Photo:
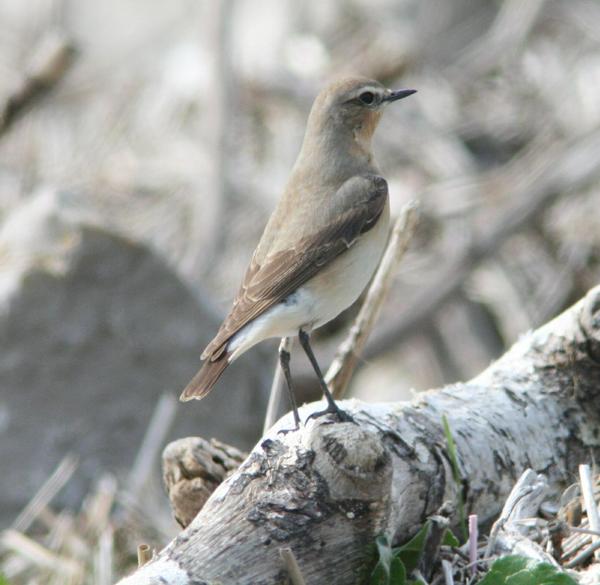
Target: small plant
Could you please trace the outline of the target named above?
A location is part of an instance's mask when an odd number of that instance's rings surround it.
[[[424,582],[420,579],[412,579],[411,576],[420,563],[430,532],[431,522],[427,521],[413,538],[402,546],[393,548],[387,536],[381,535],[377,537],[376,543],[379,559],[368,581],[368,585],[419,585]],[[458,546],[458,541],[450,531],[447,529],[442,540],[442,544],[450,546]]]
[[[443,429],[448,448],[448,453],[452,469],[453,478],[458,487],[458,512],[462,538],[466,542],[468,535],[462,488],[462,480],[458,463],[457,452],[456,447],[446,415],[442,415],[442,421]]]
[[[578,585],[570,576],[548,563],[543,563],[517,555],[512,555],[497,559],[493,564],[490,570],[479,583],[479,585]]]

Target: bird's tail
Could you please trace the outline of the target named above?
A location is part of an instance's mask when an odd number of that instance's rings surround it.
[[[229,353],[223,352],[217,359],[213,360],[209,357],[183,391],[180,397],[180,401],[188,401],[194,399],[200,400],[208,394],[223,372],[229,364]]]

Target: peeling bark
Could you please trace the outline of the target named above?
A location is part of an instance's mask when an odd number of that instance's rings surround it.
[[[547,476],[550,488],[556,490],[570,482],[579,463],[600,454],[600,287],[596,287],[576,305],[540,329],[523,337],[509,352],[472,381],[420,394],[410,403],[367,404],[352,400],[341,403],[358,424],[335,423],[324,417],[309,422],[300,431],[280,434],[276,431],[292,426],[287,416],[265,435],[237,471],[217,488],[192,523],[151,562],[123,581],[120,585],[284,584],[286,576],[278,549],[291,547],[307,584],[360,584],[371,560],[374,537],[385,530],[397,543],[408,539],[427,518],[449,502],[456,502],[458,490],[462,490],[467,510],[487,522],[500,512],[502,504],[521,473],[528,467]],[[457,447],[462,485],[454,484],[441,422],[444,413],[448,419]],[[323,405],[313,404],[301,408],[303,418]]]

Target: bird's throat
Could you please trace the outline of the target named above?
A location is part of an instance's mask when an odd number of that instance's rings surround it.
[[[381,116],[380,112],[375,111],[367,113],[359,125],[354,128],[352,133],[354,141],[353,153],[354,155],[368,160],[372,160],[372,138]]]

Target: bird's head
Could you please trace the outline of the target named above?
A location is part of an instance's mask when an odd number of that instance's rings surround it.
[[[331,84],[322,91],[316,99],[311,110],[309,125],[313,127],[316,132],[337,134],[341,138],[349,133],[362,145],[370,148],[370,141],[380,119],[384,109],[388,104],[414,94],[416,90],[409,89],[397,90],[390,90],[377,81],[360,77],[353,77],[340,80]]]

